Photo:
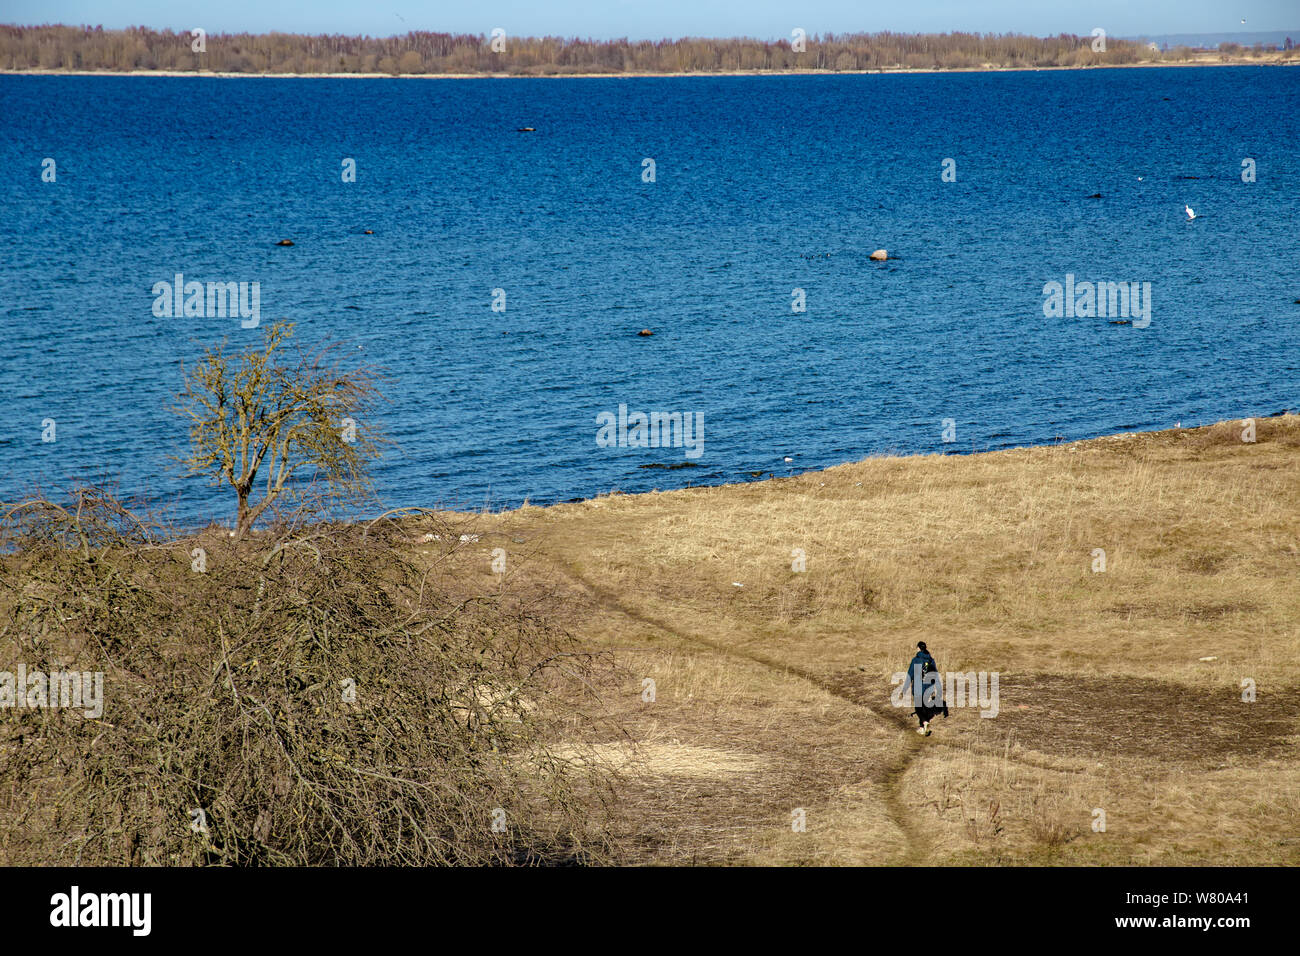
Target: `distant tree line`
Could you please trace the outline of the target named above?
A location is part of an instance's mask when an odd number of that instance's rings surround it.
[[[1190,59],[1193,51],[1183,46],[1163,53],[1143,43],[1107,38],[1104,51],[1093,51],[1093,38],[1064,34],[1048,39],[1014,34],[900,34],[891,32],[808,36],[805,42],[691,38],[653,41],[505,37],[494,45],[492,36],[419,32],[387,38],[283,34],[210,34],[198,39],[185,32],[50,25],[30,27],[0,25],[0,70],[148,70],[265,73],[511,74],[538,75],[585,73],[777,71],[793,70],[858,71],[862,70],[1096,66]],[[1269,51],[1237,49],[1234,56],[1260,55]]]

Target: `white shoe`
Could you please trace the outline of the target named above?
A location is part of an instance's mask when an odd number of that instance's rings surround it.
[[[924,725],[917,727],[916,732],[921,735],[927,735],[928,732]]]

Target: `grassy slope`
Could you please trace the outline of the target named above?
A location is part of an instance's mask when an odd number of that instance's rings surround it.
[[[479,541],[458,553],[462,573],[488,587],[490,550],[507,549],[511,585],[545,590],[571,630],[592,646],[610,648],[624,668],[621,682],[605,689],[610,706],[627,724],[632,740],[611,741],[607,752],[629,772],[621,823],[630,859],[640,862],[1300,864],[1300,763],[1297,758],[1300,699],[1300,415],[1257,420],[1258,442],[1243,444],[1238,423],[975,455],[871,459],[793,478],[524,509],[478,519]],[[917,640],[926,640],[943,671],[998,671],[1002,712],[993,720],[956,708],[928,740],[910,732],[916,721],[889,703],[889,675],[905,667]],[[1241,702],[1242,678],[1257,682],[1258,702]],[[806,573],[790,570],[795,547],[807,553]],[[790,829],[795,807],[806,810],[807,832]],[[640,699],[645,677],[656,681],[655,702]],[[1106,572],[1091,571],[1096,548],[1106,550]],[[1106,812],[1106,832],[1092,831],[1095,807]]]

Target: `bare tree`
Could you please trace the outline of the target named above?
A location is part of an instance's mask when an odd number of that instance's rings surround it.
[[[330,344],[311,352],[288,354],[284,344],[293,334],[293,323],[277,322],[266,331],[264,346],[234,357],[225,353],[225,344],[207,350],[198,366],[185,371],[184,388],[176,412],[190,419],[190,452],[179,460],[190,474],[209,474],[213,484],[229,483],[238,497],[235,538],[241,540],[269,507],[301,499],[306,487],[316,488],[324,499],[361,501],[369,497],[372,487],[367,468],[385,443],[374,427],[360,424],[383,398],[377,387],[378,377],[369,367],[342,371]]]
[[[1066,34],[1043,38],[1012,34],[900,34],[891,32],[809,36],[806,53],[794,54],[788,39],[767,42],[748,38],[686,38],[651,42],[622,39],[602,41],[557,37],[511,37],[508,55],[492,53],[487,36],[416,31],[391,37],[306,36],[283,34],[209,34],[203,55],[192,54],[190,34],[146,29],[108,30],[63,26],[0,26],[0,69],[222,70],[236,72],[362,72],[491,73],[504,71],[525,74],[646,71],[715,72],[725,70],[840,69],[966,66],[1041,66],[1131,62],[1143,56],[1142,44],[1110,37],[1104,58],[1091,54],[1090,38]]]

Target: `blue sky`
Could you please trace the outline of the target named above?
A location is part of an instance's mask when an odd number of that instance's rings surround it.
[[[1100,25],[1111,35],[1293,30],[1300,24],[1300,4],[1295,0],[796,0],[476,0],[469,2],[394,0],[46,0],[5,0],[0,22],[24,24],[55,23],[102,25],[107,28],[136,25],[183,30],[201,26],[210,32],[270,31],[388,35],[414,30],[484,34],[499,26],[512,35],[554,35],[605,38],[628,36],[633,39],[690,36],[752,36],[768,39],[786,36],[798,26],[810,33],[875,31],[932,32],[955,30],[1049,35],[1064,32],[1086,35]]]

